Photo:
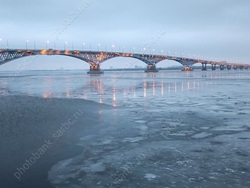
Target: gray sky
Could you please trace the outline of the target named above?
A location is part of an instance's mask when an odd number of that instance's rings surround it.
[[[112,45],[115,45],[114,51],[120,51],[118,50],[141,52],[144,47],[148,48],[148,53],[155,49],[154,53],[165,54],[169,51],[173,54],[177,53],[178,56],[197,56],[209,58],[217,58],[221,60],[233,60],[239,62],[250,63],[250,20],[250,0],[244,0],[157,0],[152,1],[146,0],[128,0],[124,1],[118,0],[77,0],[73,1],[45,0],[41,1],[35,0],[0,0],[0,40],[0,48],[7,48],[7,40],[8,42],[8,48],[26,48],[26,42],[29,49],[34,47],[34,43],[37,48],[46,48],[46,40],[49,41],[47,47],[62,49],[65,47],[69,49],[73,47],[79,49],[89,49],[96,50],[99,48],[102,50],[113,50]],[[50,57],[45,56],[37,58],[30,64],[29,69],[51,69],[63,67],[66,68],[87,68],[88,64],[72,58],[54,56]],[[103,63],[103,67],[112,67],[124,66],[128,62],[136,62],[140,67],[145,64],[136,60],[125,60],[120,58],[111,60]],[[4,65],[0,66],[0,70],[13,69],[29,59],[25,58],[8,63]],[[160,63],[161,67],[168,65],[168,61]]]

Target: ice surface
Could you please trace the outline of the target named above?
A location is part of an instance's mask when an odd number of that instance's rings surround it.
[[[205,188],[216,187],[250,187],[250,164],[249,160],[250,152],[250,100],[249,96],[250,80],[250,71],[235,71],[209,71],[205,72],[195,71],[188,73],[177,71],[170,72],[162,71],[154,75],[137,72],[123,72],[122,76],[116,77],[116,73],[106,73],[100,76],[89,76],[82,73],[58,73],[54,74],[24,77],[20,78],[13,84],[8,86],[7,90],[14,94],[21,94],[39,96],[46,98],[54,97],[63,98],[80,98],[108,104],[114,107],[113,111],[100,113],[100,125],[94,125],[83,133],[79,143],[83,149],[83,153],[71,159],[59,162],[52,167],[49,173],[49,181],[56,186],[64,188],[87,187],[103,188],[110,184],[114,187],[128,188],[163,187],[201,187]],[[86,147],[90,153],[86,155]]]
[[[157,176],[153,174],[146,174],[144,177],[148,180],[150,181],[156,178]]]
[[[211,136],[212,134],[211,133],[203,132],[201,133],[199,133],[192,136],[192,138],[199,139],[205,138]]]

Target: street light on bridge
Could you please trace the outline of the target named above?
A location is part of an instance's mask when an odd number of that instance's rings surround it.
[[[48,46],[50,42],[51,41],[46,41],[46,51],[48,47]]]
[[[135,53],[135,47],[133,47],[133,53]]]
[[[8,48],[9,44],[7,39],[6,42],[6,46],[8,50]],[[0,38],[0,44],[2,40],[3,41],[5,40],[1,38]],[[3,46],[4,46],[4,45],[3,44]]]
[[[26,51],[28,47],[29,40],[26,40]]]
[[[68,42],[66,40],[64,43],[64,50],[66,50],[66,46]]]
[[[85,43],[82,43],[82,50],[84,50]]]
[[[114,53],[115,44],[112,44],[112,47]]]

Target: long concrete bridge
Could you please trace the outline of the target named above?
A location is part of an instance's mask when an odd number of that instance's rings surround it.
[[[17,49],[0,49],[0,65],[23,57],[33,56],[40,55],[60,55],[67,56],[79,59],[86,62],[90,64],[90,69],[89,74],[99,74],[103,73],[100,68],[102,63],[107,60],[117,57],[125,57],[134,58],[142,61],[147,64],[147,70],[144,72],[158,72],[158,69],[156,68],[156,64],[164,60],[172,60],[178,62],[183,65],[183,70],[188,71],[192,70],[192,65],[199,63],[202,65],[202,70],[207,70],[207,65],[211,65],[212,70],[216,70],[218,66],[220,70],[229,69],[227,70],[234,69],[246,69],[250,68],[250,64],[239,64],[223,62],[211,61],[199,59],[181,57],[173,56],[159,55],[149,54],[127,53],[115,52],[93,51],[66,50],[55,50],[51,49],[45,50],[46,49],[39,50]]]

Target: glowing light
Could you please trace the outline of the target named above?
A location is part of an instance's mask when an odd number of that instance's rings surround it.
[[[144,97],[147,97],[147,84],[145,80],[144,82],[144,86],[143,87],[144,93]]]
[[[136,89],[134,87],[134,98],[136,98]]]
[[[68,43],[66,40],[64,43],[64,50],[66,50],[66,46]]]
[[[162,81],[161,88],[161,94],[163,97],[164,93],[164,83]]]
[[[88,97],[85,90],[83,90],[84,95],[83,93],[83,99],[87,100],[88,98]]]
[[[188,84],[188,90],[190,90],[190,82],[188,82],[187,86]]]
[[[99,101],[100,104],[104,103],[103,102],[102,98],[100,98]]]
[[[44,93],[43,96],[43,98],[47,99],[52,97],[52,94],[50,93]]]
[[[153,92],[153,96],[155,96],[155,88],[156,90],[155,82],[153,82],[152,88]]]
[[[63,53],[67,55],[71,54],[72,53],[68,50],[67,50]]]
[[[66,92],[66,97],[70,97],[70,91],[68,89]]]
[[[39,54],[43,55],[46,55],[47,54],[47,50],[43,50],[39,52],[41,53]]]
[[[117,106],[116,101],[117,103],[116,99],[117,101],[116,96],[116,88],[114,88],[113,91],[113,106],[116,107]]]

